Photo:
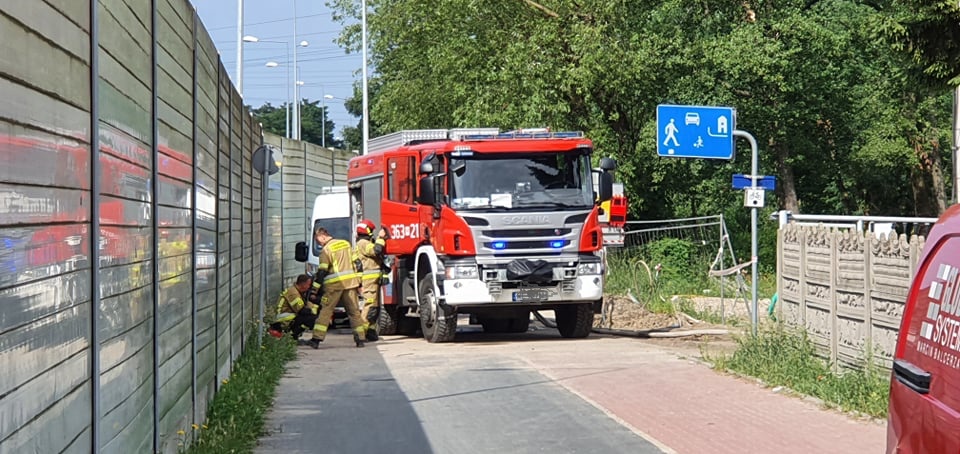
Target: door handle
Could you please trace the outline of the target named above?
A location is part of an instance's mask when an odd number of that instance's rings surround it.
[[[893,364],[894,375],[897,381],[903,384],[914,391],[921,394],[928,394],[930,383],[932,376],[930,372],[921,369],[915,365],[903,359],[896,359]]]

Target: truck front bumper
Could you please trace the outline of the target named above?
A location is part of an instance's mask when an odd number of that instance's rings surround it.
[[[506,304],[534,305],[556,303],[593,302],[603,298],[603,275],[582,275],[571,279],[560,281],[553,285],[520,285],[508,282],[485,282],[479,279],[444,279],[441,284],[445,303],[453,306],[462,305]]]

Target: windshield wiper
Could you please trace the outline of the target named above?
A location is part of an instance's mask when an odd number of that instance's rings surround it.
[[[517,206],[514,208],[523,209],[531,209],[529,208],[538,209],[566,208],[587,208],[587,205],[579,204],[573,204],[561,202],[547,202],[543,203],[524,203]]]

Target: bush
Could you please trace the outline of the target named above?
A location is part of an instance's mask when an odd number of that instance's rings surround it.
[[[804,332],[787,332],[781,326],[760,331],[756,337],[746,336],[736,339],[740,347],[730,356],[712,357],[705,355],[715,368],[732,371],[762,379],[766,383],[773,386],[783,386],[800,393],[817,397],[826,403],[848,411],[854,411],[880,418],[886,417],[889,392],[889,374],[869,365],[863,370],[852,370],[835,373],[824,359],[817,356],[813,345]]]

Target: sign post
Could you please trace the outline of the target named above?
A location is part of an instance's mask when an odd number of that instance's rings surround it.
[[[751,210],[751,265],[752,287],[752,307],[751,314],[752,332],[753,336],[757,336],[758,324],[758,219],[758,210],[763,204],[763,189],[757,185],[758,180],[763,178],[758,176],[758,154],[757,143],[754,137],[745,131],[736,130],[732,132],[735,136],[747,139],[751,147],[752,156],[751,165],[751,186],[746,189],[747,198],[745,198],[745,204],[748,204],[751,192],[755,194],[759,191],[759,204],[753,204],[750,206]]]
[[[746,138],[750,144],[752,153],[751,168],[751,175],[734,175],[733,186],[745,190],[744,206],[751,208],[751,263],[752,285],[752,309],[751,319],[753,336],[757,335],[758,321],[758,211],[764,204],[765,189],[773,190],[776,182],[772,177],[758,176],[758,156],[757,143],[752,135],[744,131],[736,130],[735,109],[727,107],[691,106],[677,105],[657,105],[657,156],[667,157],[717,159],[732,160],[735,154],[734,137]]]

